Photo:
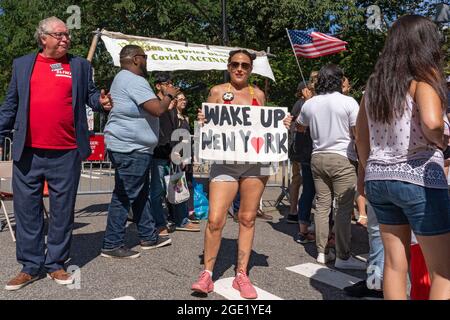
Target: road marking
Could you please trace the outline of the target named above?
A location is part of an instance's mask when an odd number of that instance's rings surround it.
[[[332,286],[341,289],[354,284],[364,279],[362,279],[355,277],[349,275],[327,267],[322,265],[311,263],[307,263],[299,265],[285,268],[288,270]]]
[[[93,175],[92,176],[87,174],[81,174],[81,177],[91,179],[100,179],[100,177],[97,177]]]
[[[229,278],[226,278],[218,280],[214,283],[214,292],[224,297],[229,300],[248,300],[241,297],[239,291],[232,287],[232,281],[234,280],[234,276]],[[258,296],[257,300],[283,300],[283,299],[270,293],[255,286],[254,286],[257,292]]]
[[[113,300],[136,300],[134,297],[130,296],[125,296],[123,297],[116,298],[114,299],[110,299]]]

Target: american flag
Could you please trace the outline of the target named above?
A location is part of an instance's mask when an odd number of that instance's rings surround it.
[[[299,30],[287,30],[295,55],[307,58],[316,58],[322,56],[328,55],[342,51],[346,50],[345,46],[347,42],[341,40],[319,32],[310,32]]]

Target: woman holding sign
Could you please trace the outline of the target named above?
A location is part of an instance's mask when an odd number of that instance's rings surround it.
[[[236,269],[236,276],[233,282],[233,287],[240,292],[241,297],[249,299],[257,299],[257,293],[250,281],[247,274],[247,269],[252,247],[255,228],[255,221],[258,208],[268,177],[268,172],[264,172],[264,167],[260,164],[215,164],[211,165],[209,188],[210,192],[209,199],[210,207],[207,226],[205,231],[204,252],[204,261],[205,269],[191,288],[194,292],[208,293],[213,291],[212,273],[220,246],[222,230],[226,223],[227,211],[238,191],[240,192],[238,259]],[[230,82],[215,86],[210,91],[207,103],[261,106],[265,104],[265,94],[259,89],[248,84],[248,79],[252,71],[253,60],[257,57],[246,50],[236,50],[230,52],[228,63],[228,71],[230,75]],[[198,119],[202,124],[205,118],[203,113],[199,111]]]

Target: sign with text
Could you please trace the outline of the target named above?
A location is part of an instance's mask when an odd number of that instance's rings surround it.
[[[229,52],[238,48],[189,43],[160,39],[127,35],[121,33],[102,30],[102,34],[101,38],[112,58],[115,66],[120,66],[119,53],[124,46],[131,44],[140,46],[147,55],[147,71],[153,71],[195,70],[226,70],[228,61]],[[267,55],[264,51],[247,50],[256,54],[256,58],[253,63],[253,73],[261,75],[269,78],[275,80],[274,75],[269,63]]]
[[[91,154],[87,159],[87,161],[104,161],[105,159],[105,153],[106,147],[105,149],[104,135],[102,134],[97,134],[89,137],[90,139],[90,145],[92,153]]]
[[[275,162],[279,162],[287,160],[288,146],[288,131],[283,124],[283,119],[287,116],[288,108],[251,106],[241,105],[202,103],[202,109],[205,116],[205,121],[200,130],[200,142],[199,157],[204,160],[238,162],[242,163],[247,162],[256,162],[260,163]]]

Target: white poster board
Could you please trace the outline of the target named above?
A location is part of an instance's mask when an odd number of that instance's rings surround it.
[[[267,107],[225,104],[220,104],[202,103],[202,110],[205,115],[205,121],[200,130],[199,157],[204,160],[221,162],[258,163],[279,162],[287,160],[288,156],[288,131],[283,124],[283,120],[286,116],[288,112],[287,108],[275,107]]]

